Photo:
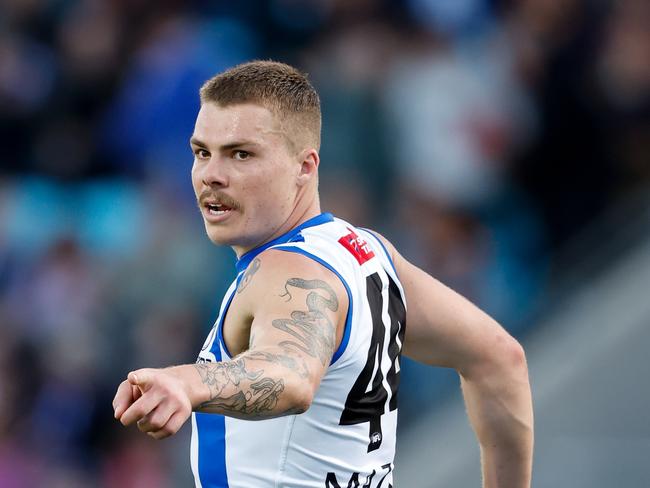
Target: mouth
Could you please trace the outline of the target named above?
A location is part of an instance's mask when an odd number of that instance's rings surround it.
[[[203,206],[207,212],[207,213],[211,215],[218,216],[224,215],[232,211],[232,208],[220,203],[212,203],[206,202]]]
[[[218,223],[224,220],[236,210],[236,206],[227,199],[211,196],[207,196],[200,199],[200,207],[205,220],[210,223]]]

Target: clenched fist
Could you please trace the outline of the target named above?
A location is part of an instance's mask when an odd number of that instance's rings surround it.
[[[120,384],[113,401],[114,415],[123,425],[127,426],[137,421],[138,429],[156,439],[161,439],[175,434],[189,417],[192,411],[192,405],[188,394],[181,379],[169,369],[154,369],[146,368],[129,373],[127,379]]]

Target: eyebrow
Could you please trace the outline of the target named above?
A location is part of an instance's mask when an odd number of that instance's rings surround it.
[[[207,145],[198,139],[196,137],[192,136],[189,142],[190,142],[190,145],[193,145],[205,148],[207,148]]]
[[[239,141],[235,141],[231,143],[219,146],[219,150],[224,151],[232,150],[232,149],[243,146],[250,146],[261,147],[258,143],[252,141],[246,140]],[[207,145],[203,142],[195,137],[191,137],[190,144],[203,148],[208,149]]]

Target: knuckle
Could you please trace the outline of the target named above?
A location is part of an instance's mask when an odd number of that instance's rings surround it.
[[[154,430],[146,433],[154,439],[159,440],[167,436],[163,431],[159,430]]]
[[[180,426],[179,425],[171,424],[171,423],[167,425],[164,430],[167,435],[169,436],[173,435],[179,430]]]
[[[134,419],[142,420],[145,415],[145,413],[140,405],[136,404],[135,405],[131,407],[131,414]]]

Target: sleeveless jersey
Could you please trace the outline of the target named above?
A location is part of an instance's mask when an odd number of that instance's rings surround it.
[[[326,212],[311,219],[284,235],[244,254],[237,262],[238,276],[226,293],[216,322],[199,355],[198,361],[226,361],[231,358],[222,336],[223,322],[240,280],[248,264],[259,254],[267,249],[298,253],[316,261],[336,274],[344,285],[350,300],[343,337],[321,382],[310,407],[305,413],[264,420],[248,421],[216,414],[192,413],[191,463],[196,486],[206,488],[391,488],[397,424],[397,397],[400,375],[400,357],[405,329],[406,306],[403,289],[389,255],[380,240],[368,230],[356,228]]]

